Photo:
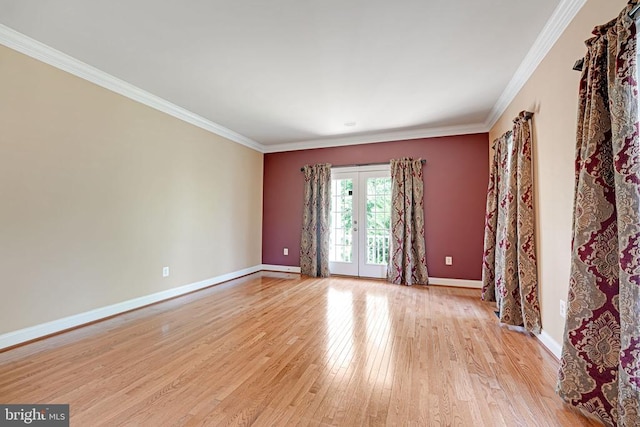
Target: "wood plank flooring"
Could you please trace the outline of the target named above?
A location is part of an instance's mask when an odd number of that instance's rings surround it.
[[[207,426],[230,425],[278,426],[300,425],[323,426],[397,425],[404,426],[595,426],[600,425],[568,409],[554,393],[558,363],[533,337],[499,326],[489,304],[480,302],[478,290],[432,287],[407,287],[347,278],[314,279],[302,276],[263,272],[0,353],[0,403],[69,403],[72,426]]]

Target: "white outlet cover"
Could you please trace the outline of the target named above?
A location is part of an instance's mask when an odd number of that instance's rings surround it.
[[[448,256],[446,257],[445,258],[445,264],[448,265],[452,265],[453,261],[452,263],[452,257]]]
[[[289,251],[288,253],[288,248],[284,248],[283,251],[283,253],[285,256],[288,255]]]
[[[163,277],[168,277],[170,273],[169,268],[170,267],[163,267],[163,272],[162,270]]]

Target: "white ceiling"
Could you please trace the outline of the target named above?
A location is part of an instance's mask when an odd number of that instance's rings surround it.
[[[461,132],[485,130],[519,80],[539,62],[553,32],[559,33],[586,0],[224,0],[121,0],[99,1],[75,0],[0,0],[0,20],[1,24],[187,110],[215,126],[227,128],[267,151],[290,147],[317,146]]]

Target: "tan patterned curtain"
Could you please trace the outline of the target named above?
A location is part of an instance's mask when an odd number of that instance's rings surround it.
[[[500,186],[502,182],[499,171],[506,169],[507,153],[506,149],[513,132],[510,131],[494,141],[493,146],[494,153],[490,168],[490,175],[487,195],[487,199],[485,223],[484,246],[482,278],[483,282],[482,295],[482,299],[488,301],[496,301],[495,272],[496,239],[497,235],[496,231],[498,223],[498,204],[500,196]]]
[[[388,267],[388,281],[395,284],[428,284],[424,231],[423,188],[422,159],[414,160],[405,158],[397,160],[391,160],[392,198],[391,221],[391,236],[390,259]]]
[[[330,216],[331,164],[318,164],[313,166],[307,165],[303,166],[304,186],[303,221],[301,240],[300,259],[301,273],[314,277],[326,277],[330,275],[329,268],[330,230],[329,226]]]
[[[638,115],[638,104],[636,27],[633,19],[628,16],[634,1],[616,19],[595,29],[593,38],[587,41],[587,51],[581,81],[576,157],[576,179],[571,267],[566,323],[557,393],[568,403],[593,414],[610,426],[640,426],[640,145]]]
[[[496,302],[500,321],[505,324],[524,327],[527,331],[538,334],[541,330],[541,324],[538,294],[535,236],[535,223],[533,197],[531,112],[522,112],[514,121],[513,131],[496,140],[487,197],[483,265],[483,282],[482,299]]]

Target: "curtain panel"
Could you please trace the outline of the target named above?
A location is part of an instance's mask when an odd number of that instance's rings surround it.
[[[484,245],[482,276],[483,285],[482,290],[482,299],[488,301],[497,301],[496,297],[495,276],[497,225],[498,227],[498,205],[501,192],[501,180],[498,171],[506,169],[506,148],[513,132],[507,132],[493,142],[493,159],[490,166],[490,173],[487,198],[485,224]]]
[[[315,165],[304,165],[303,170],[304,179],[303,220],[300,251],[300,261],[301,273],[314,277],[326,277],[330,276],[329,267],[330,233],[331,173],[331,164],[317,164]]]
[[[487,210],[485,220],[482,299],[489,301],[496,301],[500,322],[509,325],[522,326],[531,333],[539,334],[541,330],[541,323],[538,293],[537,264],[535,237],[535,222],[533,197],[532,150],[531,112],[522,112],[514,121],[513,129],[495,141],[494,153],[487,195]]]
[[[557,392],[566,402],[594,415],[608,426],[640,426],[640,147],[638,119],[638,104],[636,24],[628,15],[635,2],[631,2],[617,19],[595,29],[593,38],[587,41],[587,52],[580,85],[576,156],[576,168],[571,269],[566,322]]]
[[[392,159],[390,163],[392,184],[391,230],[390,258],[388,268],[388,281],[395,284],[428,284],[428,278],[424,232],[423,185],[422,159],[415,160],[408,158]]]

